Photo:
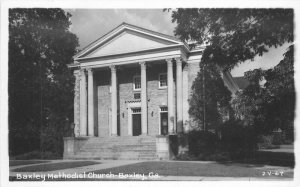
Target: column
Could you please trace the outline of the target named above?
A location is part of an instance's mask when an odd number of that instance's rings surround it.
[[[141,122],[142,135],[146,135],[147,133],[147,91],[146,70],[146,66],[145,62],[140,62],[141,70],[141,119],[142,117]]]
[[[187,62],[184,66],[183,70],[182,81],[183,81],[182,85],[183,94],[182,92],[183,104],[183,131],[184,133],[188,133],[189,131],[189,116],[188,112],[189,108],[188,98],[189,92],[188,75],[189,68]]]
[[[87,136],[87,97],[86,82],[86,78],[85,71],[83,68],[80,73],[80,136]]]
[[[111,126],[112,124],[111,131],[111,135],[113,136],[117,136],[117,83],[116,68],[113,64],[111,67],[110,65],[111,71],[111,105],[112,117],[111,122],[112,120]]]
[[[176,83],[177,101],[177,133],[182,133],[183,131],[183,121],[182,114],[183,116],[182,101],[182,67],[182,62],[181,58],[176,58]]]
[[[94,84],[93,75],[93,71],[90,67],[88,70],[88,136],[94,136]]]
[[[175,120],[174,111],[174,101],[173,103],[174,98],[174,94],[173,90],[174,86],[173,81],[173,64],[172,59],[166,59],[167,63],[167,75],[168,93],[168,133],[170,134],[174,134],[174,124]]]
[[[80,102],[80,70],[75,70],[74,73],[75,78],[74,93],[74,133],[75,137],[81,136],[80,135]]]

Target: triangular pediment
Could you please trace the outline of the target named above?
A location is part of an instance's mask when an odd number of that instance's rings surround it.
[[[172,42],[146,35],[137,32],[126,30],[128,31],[124,31],[118,35],[106,42],[99,46],[92,52],[88,55],[85,57],[94,57],[110,55],[127,53],[130,52],[135,52],[150,49],[159,48],[167,46],[177,44],[173,42]]]
[[[89,58],[121,54],[133,52],[143,51],[151,49],[161,48],[171,46],[171,45],[182,44],[181,42],[176,40],[165,37],[161,33],[156,34],[155,32],[151,31],[148,32],[143,30],[142,31],[125,25],[119,29],[113,31],[105,35],[104,37],[93,43],[77,55],[76,54],[76,58]]]

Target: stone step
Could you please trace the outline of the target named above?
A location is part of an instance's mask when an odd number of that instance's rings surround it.
[[[126,146],[130,147],[131,145],[131,147],[140,146],[154,146],[157,144],[155,143],[148,143],[150,142],[144,143],[135,143],[137,142],[131,143],[110,143],[94,142],[87,142],[83,145],[86,146],[99,146],[104,147],[119,146]]]
[[[92,144],[99,145],[97,144],[104,145],[147,145],[156,144],[156,142],[155,141],[151,142],[153,141],[138,142],[140,141],[108,141],[104,142],[100,141],[86,141],[85,144]]]
[[[100,142],[94,141],[88,141],[84,143],[87,144],[91,144],[100,145],[98,144],[103,145],[134,145],[143,144],[145,143],[142,143],[135,141],[117,141],[113,142],[109,141],[105,142],[102,142],[98,141]],[[149,143],[153,143],[153,144],[156,142],[149,142]],[[147,144],[148,142],[146,143],[144,144]]]
[[[105,156],[89,155],[76,155],[71,158],[73,159],[79,159],[77,160],[81,159],[85,160],[85,159],[89,160],[87,159],[105,160],[114,160],[118,159],[127,160],[159,160],[159,158],[157,157],[145,157],[129,156]]]
[[[143,153],[145,154],[156,153],[156,150],[113,150],[101,151],[95,150],[83,149],[76,153],[77,154],[83,153],[87,153],[104,154],[128,154],[126,153],[131,154],[143,154]]]
[[[90,154],[88,153],[99,154],[103,154],[107,155],[112,154],[124,154],[128,153],[133,154],[153,154],[157,152],[154,150],[149,151],[145,150],[139,151],[127,151],[129,150],[123,151],[110,151],[102,152],[90,150],[80,150],[82,151],[75,153],[78,154],[83,153]]]
[[[88,152],[79,152],[81,153],[77,153],[76,155],[87,156],[100,156],[104,157],[113,156],[136,156],[136,157],[140,155],[141,154],[137,152],[135,153],[130,152],[124,153],[109,153],[111,154],[106,153],[102,153]]]
[[[103,149],[120,148],[129,149],[145,149],[143,148],[151,149],[151,148],[155,149],[156,147],[156,145],[155,144],[147,145],[97,145],[91,144],[87,144],[82,147],[96,149],[98,149],[96,148]]]
[[[95,141],[99,140],[101,141],[105,141],[109,140],[110,141],[125,140],[130,140],[128,141],[133,140],[133,141],[135,140],[146,141],[151,140],[149,141],[154,140],[157,138],[152,136],[139,137],[135,136],[137,137],[131,136],[124,136],[122,137],[92,137],[86,138],[86,140]]]
[[[111,147],[115,146],[122,147],[143,147],[152,146],[156,146],[156,143],[141,143],[143,144],[137,143],[130,143],[132,144],[126,143],[90,143],[88,142],[83,145],[84,146],[99,147]]]
[[[107,155],[87,154],[83,154],[81,153],[72,156],[72,159],[107,159],[112,159],[112,160],[116,159],[133,160],[158,160],[158,156],[153,154],[154,155],[137,155],[129,154],[115,155],[111,154]]]
[[[156,148],[156,144],[135,144],[137,145],[133,144],[118,144],[120,145],[116,144],[96,144],[86,143],[86,144],[82,146],[88,148],[104,148],[102,149],[109,148],[123,148],[127,149],[138,148],[147,148],[151,149],[152,148]]]
[[[75,158],[86,158],[103,159],[122,159],[131,160],[152,159],[157,159],[158,157],[151,156],[145,157],[147,156],[141,157],[137,155],[91,155],[93,154],[88,155],[84,154],[86,155],[75,155]]]
[[[104,141],[98,140],[87,140],[86,143],[97,143],[108,144],[106,143],[117,144],[115,143],[120,144],[139,144],[152,143],[156,143],[155,139],[154,141],[152,140],[143,141],[133,140],[108,140]]]
[[[81,147],[79,151],[74,155],[74,159],[117,159],[138,160],[155,160],[158,158],[156,154],[156,139],[154,136],[150,136],[140,137],[141,136],[134,137],[98,137],[88,138],[83,142]]]
[[[126,149],[100,149],[101,150],[97,149],[93,149],[83,148],[79,150],[81,151],[79,152],[98,152],[96,153],[106,152],[111,153],[124,152],[128,151],[133,152],[156,152],[156,149],[130,149],[132,150]]]
[[[143,154],[139,153],[127,153],[111,154],[101,154],[101,153],[99,154],[91,152],[79,152],[81,153],[75,155],[78,157],[78,156],[87,157],[98,157],[105,158],[103,157],[107,158],[110,157],[119,158],[123,157],[140,158],[144,158],[144,157],[148,158],[153,157],[153,158],[157,157],[156,153],[148,153],[150,154],[141,153]]]
[[[81,151],[77,152],[77,154],[84,153],[88,153],[103,154],[123,154],[127,153],[134,154],[141,154],[146,153],[144,154],[156,153],[156,151],[154,150],[131,150],[111,151],[113,150],[103,151],[91,150],[83,149],[85,150],[79,150]]]
[[[138,160],[159,160],[159,158],[157,157],[139,157]]]

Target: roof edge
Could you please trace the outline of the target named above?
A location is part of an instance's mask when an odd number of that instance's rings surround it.
[[[128,28],[140,30],[144,32],[148,32],[150,34],[157,35],[161,37],[164,37],[170,40],[174,40],[174,41],[183,43],[188,50],[190,50],[188,45],[186,42],[182,41],[174,36],[167,35],[159,32],[154,31],[144,28],[130,24],[126,23],[127,22],[122,22],[122,23],[97,39],[86,46],[79,52],[72,57],[75,59],[79,57],[79,56],[84,54],[92,48],[96,46],[93,45],[95,45],[102,39],[106,37],[110,34],[114,32],[123,27],[128,27]]]

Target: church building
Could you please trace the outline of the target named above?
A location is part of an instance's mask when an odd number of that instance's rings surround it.
[[[188,100],[191,95],[191,87],[200,69],[199,64],[204,47],[198,47],[191,49],[189,45],[175,37],[153,31],[125,23],[123,23],[114,29],[87,46],[74,56],[74,62],[68,66],[74,73],[75,77],[74,118],[74,137],[64,137],[64,159],[82,159],[86,158],[103,159],[172,159],[178,152],[176,145],[176,137],[180,134],[186,134],[191,130],[190,125],[193,121],[188,112],[189,108]],[[229,71],[222,74],[225,84],[233,94],[238,88]]]

